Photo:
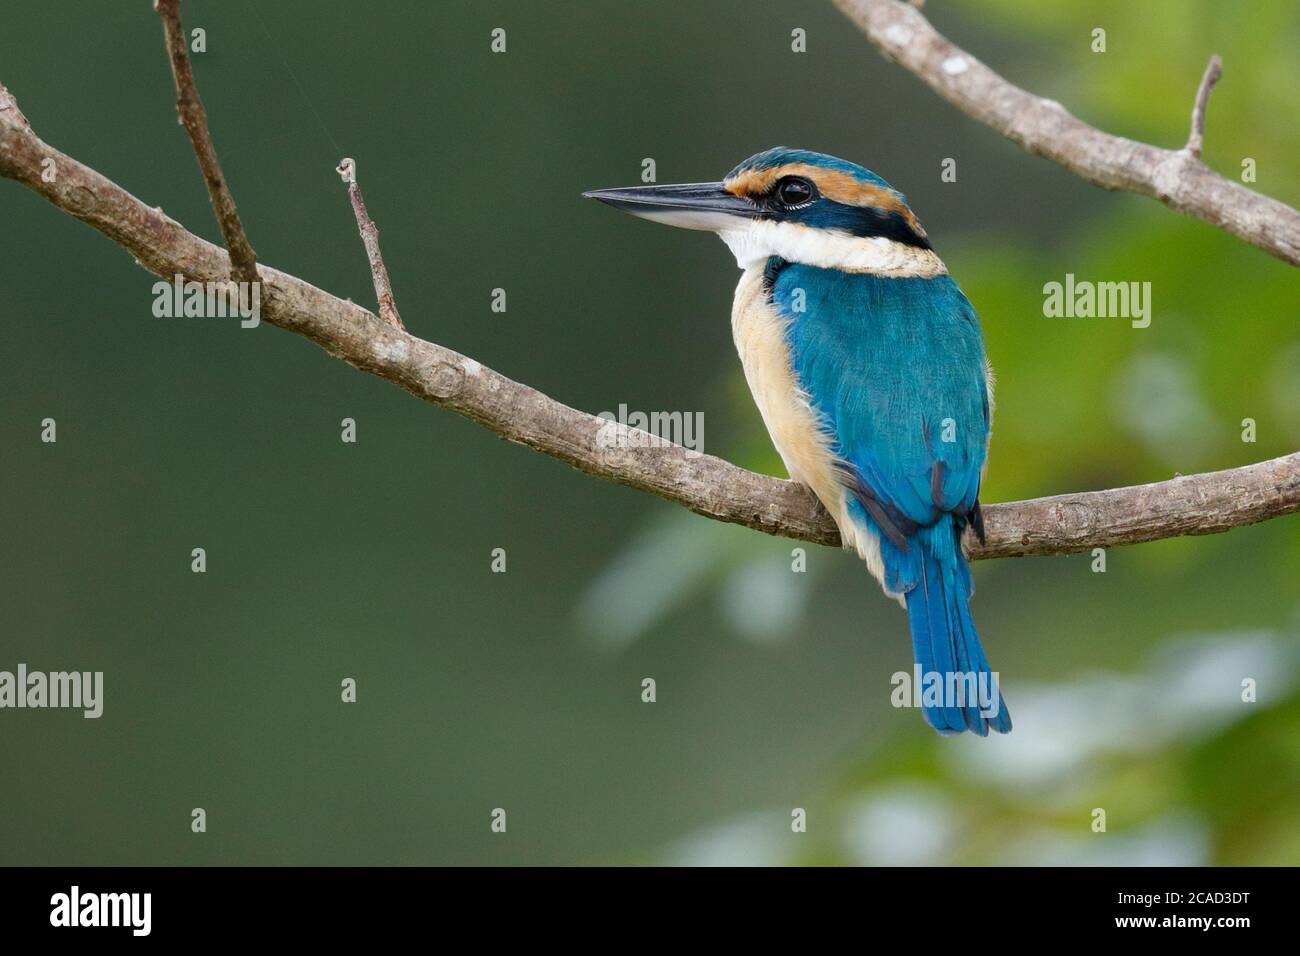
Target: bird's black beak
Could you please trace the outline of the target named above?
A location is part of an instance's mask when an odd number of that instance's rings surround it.
[[[714,231],[733,228],[742,228],[759,215],[759,209],[749,202],[726,191],[720,182],[601,189],[585,192],[584,197],[597,199],[606,204],[646,219],[684,228]]]

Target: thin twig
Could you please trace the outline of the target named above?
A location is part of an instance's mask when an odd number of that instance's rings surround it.
[[[679,446],[638,447],[638,442],[609,441],[609,429],[623,427],[564,405],[451,350],[397,330],[358,305],[340,299],[300,279],[264,266],[263,320],[304,336],[356,367],[400,386],[419,398],[469,418],[506,439],[554,457],[586,473],[661,496],[708,517],[791,538],[832,545],[840,541],[834,522],[804,485],[753,473],[712,456],[696,456]],[[1063,553],[1169,537],[1211,533],[1300,511],[1300,453],[1231,470],[1183,477],[1155,484],[985,506],[986,545],[966,541],[974,558]],[[229,273],[229,256],[93,170],[44,143],[31,129],[0,109],[0,176],[18,181],[127,249],[150,272],[168,278],[180,271],[199,281],[222,281]],[[41,178],[42,159],[56,159],[61,174],[51,183]]]
[[[0,113],[4,114],[1,118],[26,129],[30,129],[30,125],[25,116],[19,108],[16,101],[4,85],[0,83]]]
[[[1189,137],[1185,149],[1195,158],[1200,159],[1203,144],[1205,124],[1206,110],[1211,90],[1222,75],[1222,60],[1217,54],[1211,56],[1199,86],[1192,113]]]
[[[240,281],[257,282],[256,254],[247,238],[232,195],[224,177],[208,127],[206,115],[197,87],[188,55],[188,47],[180,16],[179,0],[154,0],[154,7],[161,19],[176,89],[176,103],[180,121],[191,140],[223,238],[231,259],[231,275]]]
[[[344,158],[335,169],[346,184],[363,244],[367,254],[378,304],[379,315],[382,320],[399,329],[405,328],[396,307],[387,270],[380,251],[377,227],[368,214],[356,174],[356,166],[353,158]]]
[[[1193,158],[1186,149],[1168,150],[1102,132],[1073,116],[1062,105],[1019,88],[943,37],[913,5],[892,0],[833,0],[887,58],[906,68],[961,111],[993,128],[1032,153],[1046,157],[1102,188],[1126,190],[1156,198],[1174,209],[1217,226],[1291,264],[1300,266],[1300,211],[1218,175]]]

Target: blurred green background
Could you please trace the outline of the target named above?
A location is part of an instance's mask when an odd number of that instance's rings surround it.
[[[152,278],[107,240],[9,181],[0,182],[1,515],[0,668],[104,670],[106,711],[97,722],[67,711],[0,711],[0,864],[932,863],[1300,863],[1300,524],[1294,516],[1222,535],[1112,550],[1099,574],[1088,555],[979,563],[975,615],[1017,724],[1008,739],[936,738],[915,712],[890,708],[890,674],[912,666],[904,616],[848,554],[809,547],[807,574],[791,573],[791,542],[707,521],[646,495],[590,479],[357,372],[290,334],[218,320],[152,318]],[[335,163],[354,155],[407,326],[578,408],[703,411],[706,451],[783,475],[742,382],[728,325],[735,262],[716,238],[640,223],[578,198],[582,189],[635,183],[648,156],[663,182],[717,179],[744,156],[779,143],[857,159],[902,188],[979,312],[1000,385],[986,501],[1130,484],[1256,461],[1300,448],[1300,275],[1260,251],[1146,198],[1100,191],[961,115],[878,53],[828,2],[269,2],[186,0],[185,24],[208,32],[195,66],[225,170],[260,260],[371,306],[366,262]],[[1194,90],[1211,51],[1226,63],[1209,109],[1205,161],[1231,178],[1253,157],[1261,192],[1298,204],[1300,8],[1294,2],[931,0],[925,11],[939,29],[1008,77],[1112,132],[1172,147],[1183,143]],[[220,241],[189,144],[176,122],[160,27],[147,2],[9,2],[0,34],[0,73],[40,135],[208,238]],[[1044,318],[1042,286],[1069,273],[1100,281],[1151,281],[1154,321]],[[38,441],[42,418],[58,420],[58,444]],[[190,573],[191,548],[207,549],[208,573]],[[358,703],[339,702],[342,678],[358,680]],[[192,807],[207,809],[208,833],[190,833]],[[341,418],[358,421],[358,443],[340,442]],[[490,551],[507,549],[508,573],[490,573]],[[640,702],[641,678],[657,680],[657,703]],[[1258,681],[1258,702],[1240,702],[1242,678]],[[507,29],[507,53],[489,52],[494,27]],[[495,807],[508,811],[507,834],[489,832]],[[793,807],[807,810],[808,833],[791,833]],[[807,30],[807,53],[791,53],[791,29]],[[1107,53],[1090,51],[1093,28],[1107,29]],[[508,312],[489,310],[495,287],[507,289]],[[957,183],[939,179],[945,157],[957,159]],[[1258,421],[1257,443],[1240,441],[1245,417]]]

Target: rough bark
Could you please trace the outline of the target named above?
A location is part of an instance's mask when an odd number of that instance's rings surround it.
[[[833,0],[887,58],[909,70],[951,104],[1035,154],[1051,159],[1092,183],[1110,190],[1126,190],[1156,198],[1175,210],[1206,221],[1293,265],[1300,265],[1300,211],[1222,177],[1205,166],[1198,158],[1201,136],[1194,132],[1194,149],[1169,150],[1106,133],[1078,120],[1059,103],[1022,90],[943,37],[914,6],[894,0]],[[1204,103],[1210,88],[1203,80],[1197,98],[1201,115],[1193,120],[1193,130],[1203,132]]]

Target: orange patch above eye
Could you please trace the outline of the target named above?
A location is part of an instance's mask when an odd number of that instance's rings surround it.
[[[744,198],[751,198],[766,194],[779,179],[788,176],[801,176],[813,182],[823,196],[836,202],[854,206],[874,208],[898,214],[920,235],[926,235],[912,212],[895,191],[862,181],[848,173],[801,163],[789,163],[781,166],[745,171],[725,181],[723,187],[734,195]]]

